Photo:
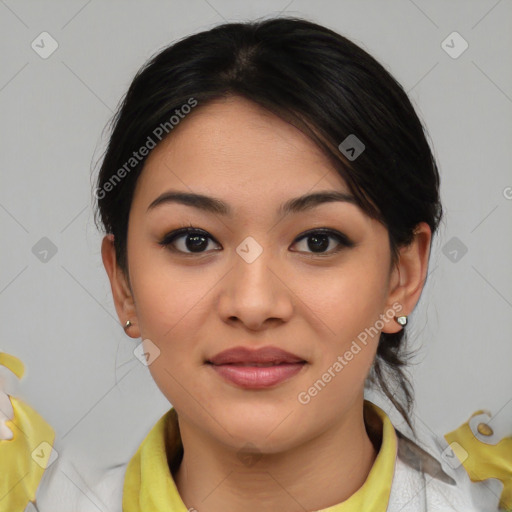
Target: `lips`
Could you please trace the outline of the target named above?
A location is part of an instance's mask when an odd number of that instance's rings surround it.
[[[265,347],[257,350],[244,347],[237,347],[222,352],[207,360],[206,364],[225,381],[240,388],[254,390],[272,388],[290,379],[301,372],[307,364],[305,360],[298,356],[275,347]]]
[[[210,358],[205,362],[215,365],[225,365],[252,366],[257,367],[274,366],[280,364],[285,364],[306,363],[304,359],[294,354],[275,347],[270,346],[257,349],[250,349],[246,347],[237,347],[223,351]]]

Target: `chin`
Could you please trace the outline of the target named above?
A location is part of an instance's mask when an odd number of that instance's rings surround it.
[[[289,414],[294,409],[277,404],[266,404],[246,402],[242,404],[231,403],[222,405],[222,413],[218,416],[214,413],[214,417],[218,417],[221,425],[226,426],[226,430],[222,429],[215,421],[218,433],[223,437],[226,444],[239,447],[251,442],[261,451],[268,453],[275,453],[285,450],[294,443],[294,437],[300,432],[296,427],[298,421],[295,413]]]

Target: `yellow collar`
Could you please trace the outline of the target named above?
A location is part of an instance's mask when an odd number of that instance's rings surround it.
[[[168,460],[174,466],[179,463],[182,452],[181,439],[179,433],[176,409],[171,408],[158,421],[147,435],[128,464],[125,475],[123,490],[123,512],[142,512],[150,510],[154,512],[189,512],[180,496],[170,470]],[[365,417],[378,416],[382,423],[382,442],[378,454],[365,482],[353,495],[343,502],[317,512],[354,512],[363,510],[367,512],[385,512],[389,501],[397,453],[397,439],[394,427],[385,412],[373,403],[365,400],[364,405],[366,409]]]

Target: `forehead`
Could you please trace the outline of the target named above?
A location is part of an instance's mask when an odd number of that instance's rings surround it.
[[[301,195],[315,188],[330,189],[348,192],[348,188],[330,161],[315,144],[312,140],[298,129],[267,110],[248,100],[236,96],[216,100],[203,106],[199,105],[178,124],[172,131],[149,155],[138,181],[135,199],[140,195],[147,203],[150,196],[167,188],[177,188],[199,193],[213,193],[217,196],[236,196],[239,202],[254,200],[256,196],[262,201],[275,200],[280,202],[287,197]]]

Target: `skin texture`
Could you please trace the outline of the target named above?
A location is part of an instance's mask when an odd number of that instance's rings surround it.
[[[129,218],[128,241],[129,282],[116,264],[112,235],[104,236],[101,255],[111,284],[116,310],[122,325],[129,319],[134,325],[127,330],[128,336],[150,340],[161,352],[148,368],[159,388],[177,410],[185,455],[175,478],[183,503],[200,511],[318,510],[344,501],[364,483],[377,455],[363,422],[364,383],[374,359],[379,335],[370,337],[367,344],[308,404],[301,404],[296,396],[311,387],[349,348],[358,335],[398,303],[408,315],[418,302],[427,271],[431,233],[427,223],[418,224],[413,244],[401,250],[399,264],[390,271],[391,255],[386,228],[349,202],[326,202],[308,211],[279,217],[277,209],[287,199],[322,190],[350,191],[319,148],[299,130],[246,99],[231,97],[195,108],[148,157],[136,187]],[[221,351],[240,345],[253,348],[274,345],[308,361],[299,375],[266,390],[245,390],[223,380],[204,361]],[[146,212],[151,201],[169,189],[215,196],[229,204],[234,213],[232,217],[208,213],[187,205],[168,203]],[[175,253],[159,244],[166,234],[189,224],[209,232],[202,253],[189,252],[186,234],[173,242],[175,247],[188,254]],[[346,235],[355,245],[349,248],[329,237],[329,246],[316,253],[300,235],[314,228],[332,228]],[[248,235],[254,238],[264,251],[249,264],[235,250]],[[247,452],[254,457],[251,464],[244,463],[238,454],[247,442],[257,447]],[[383,332],[396,332],[403,327],[386,317]]]

